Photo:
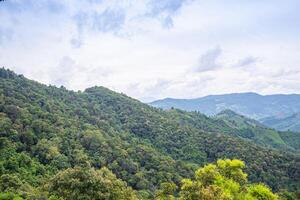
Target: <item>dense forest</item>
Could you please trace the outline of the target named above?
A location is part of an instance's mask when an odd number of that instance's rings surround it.
[[[223,195],[222,188],[231,194],[227,180],[235,187],[243,188],[249,192],[247,199],[262,199],[252,195],[251,191],[264,191],[276,199],[280,197],[271,192],[270,188],[284,199],[296,199],[299,194],[300,178],[299,133],[280,132],[251,124],[241,127],[231,120],[221,118],[210,118],[198,112],[187,112],[175,109],[165,111],[149,106],[127,96],[102,87],[95,87],[76,92],[68,90],[63,87],[47,86],[28,79],[9,70],[2,68],[0,72],[0,140],[0,199],[49,199],[53,200],[84,199],[152,199],[156,198],[169,199],[179,198],[184,199],[200,199],[192,193],[176,190],[185,188],[185,184],[191,184],[191,188],[199,191],[216,193],[215,188]],[[242,166],[250,183],[261,182],[261,185],[246,186],[244,182],[231,182],[231,177],[220,168],[222,161],[218,161],[218,165],[206,165],[219,159],[239,159],[244,161],[245,165],[239,161],[237,166],[239,174]],[[194,171],[209,170],[205,166],[213,166],[215,177],[207,181],[211,183],[198,189],[204,180],[198,175],[194,177]],[[225,195],[223,199],[241,199],[241,196],[229,198]],[[218,197],[209,197],[205,199],[222,199]]]

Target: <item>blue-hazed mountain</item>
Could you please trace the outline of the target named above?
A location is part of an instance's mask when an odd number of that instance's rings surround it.
[[[242,115],[255,119],[260,119],[272,116],[280,117],[281,116],[286,116],[290,115],[294,113],[300,112],[300,94],[290,94],[262,95],[255,93],[232,93],[234,94],[215,95],[211,95],[199,98],[191,99],[176,99],[168,98],[151,102],[150,105],[164,109],[176,108],[188,111],[199,111],[207,115],[215,115],[225,109],[229,109]]]

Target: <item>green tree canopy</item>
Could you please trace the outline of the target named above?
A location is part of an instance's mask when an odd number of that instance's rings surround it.
[[[245,165],[243,161],[235,159],[232,160],[227,159],[223,160],[218,160],[216,164],[209,164],[197,170],[195,173],[194,179],[182,179],[182,185],[178,194],[177,197],[174,195],[176,186],[171,183],[165,183],[161,185],[161,189],[157,193],[157,199],[162,200],[169,200],[173,199],[186,200],[276,200],[280,198],[275,194],[266,186],[262,184],[249,184],[247,180],[247,174],[243,172],[243,168],[245,168]]]
[[[70,168],[60,172],[51,180],[50,187],[50,193],[57,196],[61,197],[66,200],[86,200],[90,199],[97,200],[130,200],[137,199],[133,190],[129,187],[127,187],[127,184],[119,179],[110,171],[104,167],[99,170],[96,170],[92,168],[86,168],[76,167],[74,168]]]

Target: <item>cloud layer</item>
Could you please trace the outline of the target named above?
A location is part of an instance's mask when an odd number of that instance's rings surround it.
[[[115,0],[90,0],[86,1],[54,0],[11,0],[0,3],[0,62],[2,66],[12,69],[29,77],[47,84],[63,85],[69,89],[80,90],[96,85],[102,85],[145,101],[167,97],[189,98],[212,94],[253,91],[265,94],[276,93],[300,93],[300,23],[300,15],[297,10],[300,5],[298,0],[276,1],[245,1],[229,0],[225,2],[220,0],[203,1],[199,0],[148,0],[144,1],[132,0],[125,1]]]

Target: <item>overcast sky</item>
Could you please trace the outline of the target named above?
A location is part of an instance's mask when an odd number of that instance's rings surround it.
[[[0,61],[1,65],[27,77],[48,84],[62,86],[74,90],[82,90],[97,84],[145,101],[168,97],[183,98],[201,97],[205,95],[238,92],[257,92],[262,94],[283,93],[300,93],[300,0],[294,0],[144,0],[116,0],[7,0],[0,3]]]

